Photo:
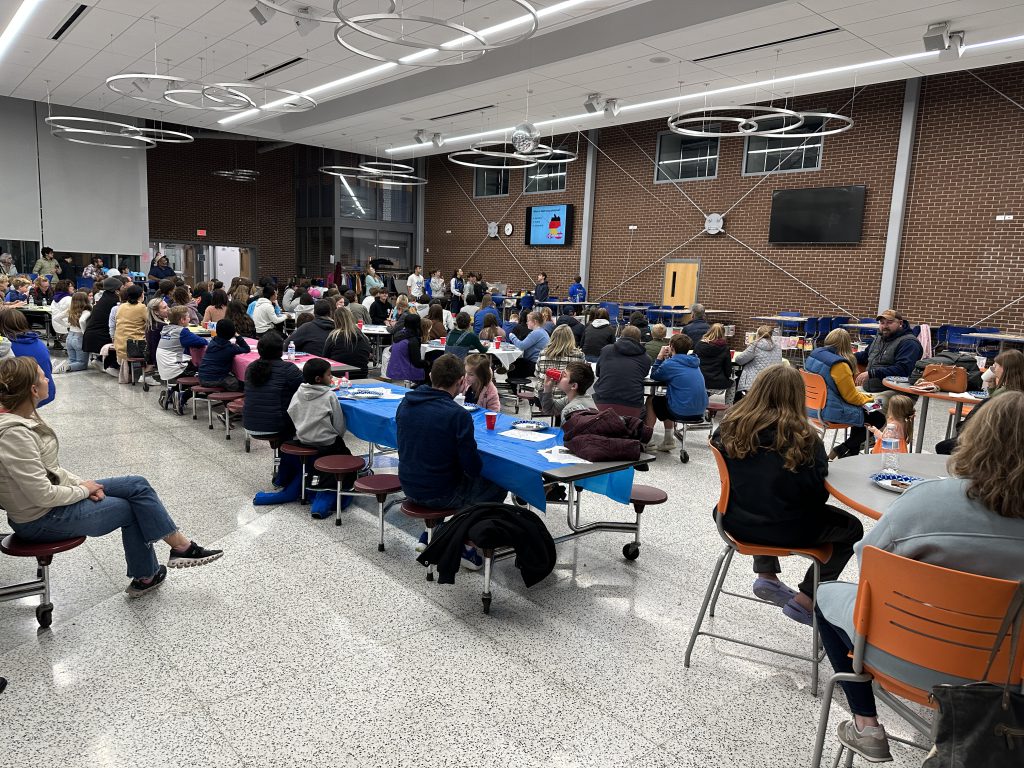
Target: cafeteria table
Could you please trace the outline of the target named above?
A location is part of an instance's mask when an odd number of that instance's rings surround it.
[[[915,448],[915,453],[921,453],[929,407],[929,401],[933,399],[955,403],[955,418],[954,423],[958,423],[962,417],[963,405],[975,405],[981,402],[986,398],[971,395],[970,393],[928,392],[917,389],[904,378],[890,377],[883,379],[883,384],[889,389],[906,394],[921,397],[922,401],[919,417],[919,422],[914,426],[917,433]],[[945,437],[950,438],[949,433]]]
[[[252,351],[235,356],[232,367],[232,372],[239,381],[244,381],[246,370],[250,364],[259,358],[259,354],[256,350],[258,340],[247,338],[246,340]],[[360,372],[360,368],[324,358],[330,364],[332,373],[337,374]],[[192,348],[190,352],[193,363],[198,369],[206,350],[206,346]],[[296,353],[294,364],[301,369],[305,362],[318,356],[301,353]],[[283,354],[282,359],[287,359]]]
[[[522,356],[522,351],[510,342],[503,341],[499,350],[495,348],[493,342],[483,341],[483,345],[487,348],[487,354],[493,357],[506,369],[517,359]],[[444,352],[445,346],[435,341],[421,344],[421,354],[424,358],[429,352]]]
[[[1024,336],[1017,334],[979,332],[975,333],[969,333],[963,334],[963,338],[970,338],[979,341],[998,341],[1000,345],[999,350],[1001,352],[1005,350],[1009,344],[1019,344],[1024,345]]]
[[[900,494],[882,489],[869,480],[871,475],[882,471],[882,457],[878,454],[858,454],[831,462],[824,486],[834,498],[858,512],[875,520],[880,519]],[[913,454],[899,454],[900,472],[926,479],[935,479],[949,476],[946,466],[947,456],[917,453]]]
[[[769,316],[757,316],[750,318],[754,320],[773,323],[781,325],[788,322],[795,323],[799,325],[803,325],[812,318],[807,317],[776,315],[771,315]]]
[[[370,339],[372,346],[372,359],[376,365],[381,362],[381,353],[383,345],[382,339],[390,337],[391,333],[390,329],[385,325],[378,325],[364,324],[361,329],[362,333]]]
[[[43,305],[34,305],[28,304],[16,308],[23,312],[31,323],[41,324],[43,328],[45,336],[45,343],[48,343],[57,336],[52,327],[52,322],[53,304]]]

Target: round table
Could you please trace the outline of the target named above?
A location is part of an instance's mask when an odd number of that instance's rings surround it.
[[[877,521],[900,495],[878,487],[870,479],[870,475],[881,471],[882,457],[878,454],[859,454],[831,462],[824,485],[834,498],[862,514]],[[900,472],[928,479],[933,479],[950,476],[946,467],[948,456],[916,453],[899,455]]]
[[[882,380],[886,388],[909,395],[918,396],[922,398],[919,422],[915,427],[917,435],[914,452],[920,453],[922,449],[929,404],[931,399],[955,403],[955,424],[959,422],[962,417],[963,405],[977,405],[984,400],[970,396],[965,393],[955,394],[941,391],[931,392],[923,392],[914,388],[909,382],[897,382],[890,378]],[[947,434],[947,438],[951,435]]]

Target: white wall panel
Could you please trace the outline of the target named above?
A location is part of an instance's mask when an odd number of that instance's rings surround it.
[[[40,241],[40,200],[37,167],[35,120],[32,102],[15,99],[0,97],[0,239]]]

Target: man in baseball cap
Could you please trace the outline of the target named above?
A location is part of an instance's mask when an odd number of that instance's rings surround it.
[[[882,380],[887,377],[909,377],[912,373],[915,365],[923,355],[923,349],[903,315],[895,309],[888,309],[875,316],[879,323],[879,330],[867,350],[856,354],[857,362],[866,366],[866,370],[856,376],[855,382],[867,392],[880,393],[883,407],[894,392],[885,387]]]

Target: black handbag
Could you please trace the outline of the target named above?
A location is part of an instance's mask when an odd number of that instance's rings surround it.
[[[1024,694],[1010,683],[1014,670],[1012,661],[1016,659],[1024,617],[1024,581],[1015,593],[997,636],[983,677],[987,677],[1006,636],[1010,634],[1010,660],[1006,683],[1002,686],[984,682],[961,685],[941,685],[933,687],[932,698],[939,704],[936,717],[934,745],[921,768],[1020,768],[1024,763]]]
[[[145,339],[128,339],[126,345],[126,353],[128,358],[148,358],[148,345]]]

